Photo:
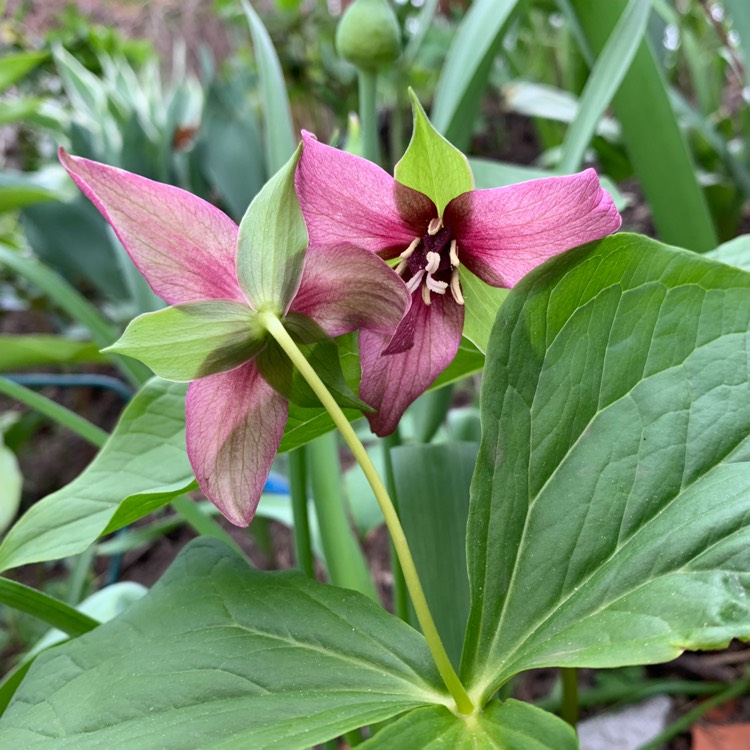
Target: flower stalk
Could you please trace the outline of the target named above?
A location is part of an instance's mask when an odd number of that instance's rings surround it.
[[[393,504],[383,483],[366,450],[342,410],[275,314],[263,311],[260,316],[265,329],[277,342],[310,386],[327,411],[360,465],[380,507],[401,565],[417,618],[437,668],[460,713],[471,714],[475,707],[451,663],[439,634],[427,602],[405,534]]]

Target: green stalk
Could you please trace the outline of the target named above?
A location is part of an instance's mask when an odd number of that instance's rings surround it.
[[[403,572],[395,548],[391,541],[390,550],[391,566],[393,578],[393,601],[394,613],[405,622],[409,622],[409,615],[408,596]],[[393,434],[383,439],[383,453],[385,480],[387,490],[393,502],[398,514],[398,500],[395,488],[395,483],[391,453],[391,449],[400,445],[401,441],[398,426]]]
[[[406,537],[395,509],[383,483],[365,449],[343,412],[324,384],[285,329],[280,320],[272,313],[260,313],[261,320],[269,334],[275,339],[310,386],[328,412],[365,474],[383,514],[403,570],[405,579],[419,623],[437,668],[460,713],[469,714],[474,713],[475,707],[452,665],[438,632],[427,602]]]
[[[375,601],[379,601],[366,561],[351,528],[345,510],[345,504],[341,489],[341,470],[335,433],[329,432],[312,441],[307,447],[310,464],[310,477],[312,493],[319,524],[321,539],[330,581],[334,585],[359,591]]]
[[[578,672],[577,668],[561,668],[562,695],[561,718],[575,728],[578,721],[579,713],[578,678]]]
[[[379,146],[376,98],[377,84],[377,76],[375,72],[358,69],[360,119],[362,131],[363,156],[374,163],[379,163]]]
[[[97,447],[101,447],[106,441],[108,436],[106,432],[82,417],[63,406],[39,394],[4,377],[0,377],[0,393],[5,395],[24,404],[52,420],[66,427]]]
[[[0,603],[33,616],[73,637],[80,636],[98,626],[99,622],[51,596],[12,580],[0,578]]]
[[[289,470],[290,490],[293,518],[293,529],[295,556],[297,565],[308,578],[315,579],[315,569],[310,534],[307,492],[307,467],[305,447],[301,446],[289,453]]]

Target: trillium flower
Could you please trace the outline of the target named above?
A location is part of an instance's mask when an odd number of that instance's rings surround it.
[[[282,356],[262,326],[263,314],[273,313],[293,336],[311,335],[314,346],[326,344],[320,337],[334,337],[361,328],[390,337],[408,308],[408,296],[401,281],[380,258],[349,245],[332,243],[314,254],[306,254],[307,235],[294,190],[294,173],[299,153],[268,183],[253,202],[239,227],[216,207],[185,191],[89,160],[68,155],[60,149],[60,160],[76,183],[104,216],[155,293],[173,307],[136,317],[112,350],[141,359],[158,375],[175,381],[190,381],[186,402],[186,435],[188,456],[202,491],[233,524],[247,525],[253,516],[286,425],[291,365],[285,370]]]
[[[377,411],[368,416],[372,429],[379,435],[391,434],[407,406],[426,389],[454,358],[460,343],[464,322],[465,297],[462,281],[469,272],[491,286],[510,288],[536,266],[560,252],[600,238],[617,230],[622,220],[593,169],[569,176],[545,178],[497,189],[474,190],[471,172],[464,156],[433,129],[415,98],[415,129],[409,148],[395,170],[396,179],[369,161],[319,143],[313,135],[303,132],[304,146],[296,177],[297,194],[308,227],[311,255],[345,243],[364,248],[386,260],[399,259],[396,268],[412,297],[411,308],[391,340],[378,332],[364,331],[360,334],[361,381],[360,396]]]

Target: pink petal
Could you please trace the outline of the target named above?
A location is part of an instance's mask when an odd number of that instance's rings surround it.
[[[217,374],[192,382],[189,387],[186,403],[187,449],[189,458],[199,484],[206,497],[233,523],[245,527],[251,522],[284,431],[288,410],[287,402],[264,381],[251,361],[250,362],[234,370]]]
[[[157,295],[171,304],[208,299],[231,299],[247,304],[236,279],[235,260],[238,228],[231,219],[209,203],[181,189],[153,181],[114,167],[71,155],[59,149],[60,161],[81,190],[94,204],[110,224],[132,259]]]
[[[601,188],[595,170],[589,169],[575,175],[545,178],[500,188],[474,191],[458,196],[446,208],[445,219],[458,243],[459,258],[472,272],[493,286],[510,288],[532,269],[556,254],[608,235],[620,227],[621,219],[608,193]]]
[[[410,329],[413,334],[413,346],[406,351],[392,354],[381,354],[389,339],[381,334],[362,331],[359,337],[362,378],[360,385],[360,397],[377,410],[375,414],[367,415],[372,431],[381,436],[388,435],[394,430],[407,407],[424,392],[453,359],[460,343],[465,309],[448,295],[432,295],[432,304],[428,306],[423,303],[420,290],[414,293],[411,308],[394,338],[398,338],[402,327]]]
[[[430,220],[437,216],[437,210],[431,200],[421,193],[398,183],[387,173],[372,162],[322,144],[312,134],[302,131],[303,148],[296,176],[296,190],[307,225],[311,247],[335,247],[343,245],[354,245],[388,258],[394,257],[407,248],[414,238],[423,235]]]
[[[313,319],[331,336],[337,336],[361,328],[366,328],[390,335],[396,330],[410,303],[410,296],[404,283],[388,265],[378,257],[359,248],[342,246],[312,249],[307,253],[299,290],[291,306],[291,311],[301,313]]]

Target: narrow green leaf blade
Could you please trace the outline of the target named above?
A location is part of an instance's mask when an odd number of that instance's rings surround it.
[[[400,161],[395,165],[394,176],[397,181],[426,195],[434,202],[440,217],[449,202],[455,197],[474,188],[473,177],[466,157],[440,134],[431,124],[414,92],[409,90],[413,111],[413,131],[411,140],[407,149]]]
[[[448,140],[464,150],[469,142],[493,59],[519,0],[474,0],[459,27],[450,48],[438,82],[431,115],[433,124]]]
[[[289,160],[269,181],[251,203],[240,224],[238,240],[237,269],[239,282],[250,303],[258,310],[270,310],[280,315],[286,312],[298,289],[308,241],[307,230],[297,198],[294,185],[295,170],[301,151],[300,145]]]
[[[212,300],[181,304],[138,316],[127,327],[121,338],[104,351],[127,355],[143,362],[158,376],[169,380],[185,382],[232,369],[253,357],[265,343],[264,330],[255,322],[256,315],[247,305],[227,300]]]
[[[108,360],[99,353],[99,346],[89,341],[81,341],[53,335],[33,334],[29,335],[0,335],[0,373],[30,367],[50,365],[90,363],[102,364]]]
[[[35,504],[9,531],[0,547],[0,571],[28,563],[58,559],[83,552],[102,535],[122,527],[166,504],[169,500],[194,486],[193,473],[186,456],[184,430],[184,411],[185,385],[171,383],[155,378],[142,389],[128,406],[105,446],[85,471],[71,483]]]
[[[469,590],[466,569],[466,527],[469,505],[469,488],[477,454],[477,444],[452,442],[448,444],[412,445],[393,448],[391,452],[396,492],[399,502],[399,514],[434,618],[447,652],[455,666],[459,664],[469,606]]]
[[[287,89],[280,63],[270,37],[260,17],[246,0],[242,0],[242,6],[249,24],[253,42],[257,64],[259,69],[263,102],[263,111],[265,122],[265,141],[268,172],[273,173],[282,168],[294,151],[296,142]]]
[[[48,57],[49,53],[45,51],[37,52],[24,52],[13,54],[5,54],[0,60],[0,93],[24,77]]]
[[[567,131],[561,149],[561,156],[558,166],[561,172],[568,173],[580,170],[586,150],[594,134],[600,119],[611,102],[631,64],[645,32],[653,0],[630,0],[595,63],[579,101],[576,117]]]
[[[560,719],[532,705],[514,700],[503,701],[493,701],[477,716],[461,718],[443,707],[434,706],[415,709],[379,731],[374,737],[361,745],[362,750],[391,750],[395,748],[418,748],[422,750],[537,750],[578,750],[579,746],[574,729]]]
[[[295,572],[267,573],[254,570],[218,541],[203,539],[189,545],[153,589],[118,618],[100,626],[93,633],[38,656],[0,723],[0,745],[9,747],[78,749],[130,746],[135,736],[142,748],[193,747],[302,750],[359,726],[384,720],[411,708],[431,703],[448,704],[422,636],[361,594],[316,583]]]
[[[472,600],[463,670],[474,691],[488,697],[500,683],[519,671],[543,665],[605,667],[670,660],[686,649],[720,648],[734,637],[750,639],[750,366],[746,354],[750,337],[750,274],[639,236],[622,234],[570,252],[536,269],[512,290],[500,312],[490,342],[482,394],[482,444],[472,487],[472,503],[467,537]]]

